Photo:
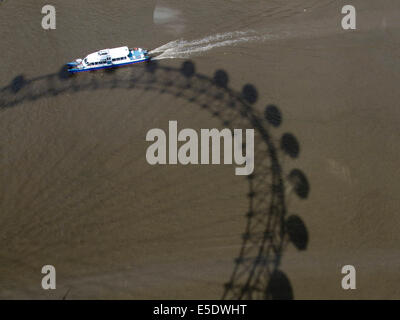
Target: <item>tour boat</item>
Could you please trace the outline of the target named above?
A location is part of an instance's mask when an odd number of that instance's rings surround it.
[[[67,63],[68,71],[71,73],[94,70],[122,66],[146,61],[151,60],[147,50],[140,48],[128,49],[128,46],[118,47],[119,48],[104,49],[88,55],[82,59],[77,59],[73,62]]]

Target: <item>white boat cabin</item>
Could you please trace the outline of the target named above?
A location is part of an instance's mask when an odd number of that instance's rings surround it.
[[[118,64],[126,62],[130,62],[135,59],[144,57],[144,52],[140,53],[135,50],[129,50],[127,46],[115,48],[108,49],[104,49],[88,55],[88,56],[83,59],[84,65],[87,67],[94,67],[102,65]],[[138,51],[142,51],[142,49],[138,49]]]

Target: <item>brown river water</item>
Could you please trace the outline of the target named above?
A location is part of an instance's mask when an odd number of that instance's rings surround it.
[[[275,299],[400,299],[399,210],[399,183],[400,69],[400,4],[398,0],[351,0],[357,11],[357,30],[343,30],[341,9],[348,1],[315,0],[127,1],[52,0],[56,13],[56,30],[43,30],[41,8],[50,1],[32,0],[18,1],[4,0],[0,5],[0,298],[67,299]],[[252,176],[235,176],[234,165],[149,165],[146,159],[146,133],[153,128],[167,129],[169,120],[177,120],[179,128],[253,128],[255,132],[255,170]],[[65,63],[100,49],[124,46],[149,48],[159,56],[157,60],[113,70],[101,70],[68,76],[63,68]],[[357,290],[343,290],[341,268],[352,264],[357,270]],[[57,290],[42,290],[43,265],[54,265],[57,276]]]

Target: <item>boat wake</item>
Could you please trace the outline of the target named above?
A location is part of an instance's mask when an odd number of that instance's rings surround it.
[[[171,41],[149,52],[153,56],[153,60],[181,58],[188,58],[194,55],[198,55],[202,53],[216,48],[223,47],[234,46],[239,44],[256,42],[258,43],[267,41],[282,40],[305,38],[312,38],[326,36],[337,33],[336,29],[320,27],[317,28],[312,26],[296,27],[280,25],[276,25],[267,29],[255,31],[256,30],[239,31],[219,33],[199,39],[189,41],[182,39]]]
[[[275,38],[271,35],[260,35],[251,30],[249,31],[240,31],[221,33],[190,41],[187,41],[182,39],[169,42],[149,52],[151,55],[160,54],[153,58],[154,60],[180,58],[187,58],[193,55],[208,51],[212,49],[220,47],[233,46],[242,43],[261,41]]]

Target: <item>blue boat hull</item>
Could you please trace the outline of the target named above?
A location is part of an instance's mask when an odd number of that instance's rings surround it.
[[[104,66],[90,68],[82,69],[68,69],[69,74],[70,73],[74,73],[87,71],[91,71],[95,70],[111,68],[115,68],[132,64],[148,61],[150,60],[150,57],[147,57],[143,59],[130,62],[118,64],[112,64]]]

